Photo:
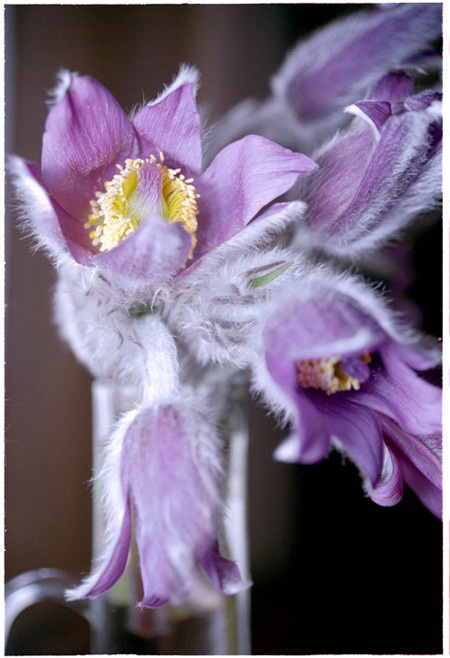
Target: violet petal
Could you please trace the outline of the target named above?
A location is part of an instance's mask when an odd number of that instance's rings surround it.
[[[89,201],[95,198],[95,191],[103,189],[103,183],[117,173],[116,164],[122,163],[126,156],[131,157],[134,134],[133,129],[125,113],[107,89],[91,77],[71,75],[71,83],[64,96],[50,109],[43,138],[42,161],[42,177],[48,189],[62,207],[72,216],[85,222],[90,209]]]
[[[93,261],[102,270],[114,272],[120,272],[120,274],[136,281],[147,281],[152,278],[167,278],[176,273],[187,260],[191,247],[191,240],[190,236],[180,223],[170,223],[156,215],[145,218],[135,232],[124,239],[120,244],[109,251],[100,253],[94,257]]]
[[[199,215],[198,245],[196,252],[197,257],[222,243],[245,227],[264,206],[289,189],[295,182],[299,174],[311,172],[317,166],[307,156],[286,149],[260,136],[250,135],[225,147],[214,159],[208,168],[198,180],[196,186],[202,196],[198,199]]]
[[[370,498],[376,503],[382,506],[392,506],[400,502],[403,496],[403,478],[400,466],[394,454],[393,454],[386,445],[384,448],[384,458],[382,474],[378,482],[375,487],[370,487],[369,492]]]
[[[200,172],[202,167],[201,130],[200,120],[194,97],[194,86],[191,82],[174,89],[160,100],[146,105],[137,113],[132,122],[139,136],[140,148],[142,157],[148,157],[152,153],[157,154],[159,150],[163,152],[166,158],[186,167],[194,172]]]
[[[220,553],[219,547],[216,541],[211,548],[207,551],[201,563],[215,588],[220,592],[226,595],[231,595],[248,588],[250,584],[242,579],[236,563],[223,557]]]
[[[220,495],[220,462],[218,454],[218,441],[212,428],[203,416],[195,411],[190,403],[163,403],[159,407],[143,409],[129,428],[125,439],[129,448],[130,484],[144,593],[142,605],[153,607],[162,600],[186,596],[192,584],[197,563],[205,554],[215,537]]]
[[[375,131],[375,135],[379,136],[384,125],[391,115],[391,104],[386,101],[364,100],[356,103],[348,108],[347,109],[357,115],[365,119]]]
[[[389,73],[381,78],[370,93],[368,97],[372,100],[381,101],[387,101],[392,105],[403,101],[408,97],[412,95],[414,87],[411,77],[405,73],[401,72]]]
[[[380,350],[383,366],[372,370],[371,377],[357,393],[359,403],[363,404],[384,414],[396,422],[409,433],[427,435],[441,432],[441,405],[442,393],[439,388],[430,384],[416,374],[402,359],[394,343],[383,345]]]

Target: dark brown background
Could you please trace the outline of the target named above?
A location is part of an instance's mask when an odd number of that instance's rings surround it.
[[[273,463],[270,456],[281,436],[261,412],[251,409],[250,516],[253,588],[253,637],[255,653],[439,653],[441,649],[441,526],[408,492],[403,503],[394,509],[381,509],[363,497],[357,470],[336,456],[311,468]],[[181,62],[196,64],[203,75],[199,99],[208,107],[210,126],[228,107],[248,96],[263,98],[268,93],[268,76],[277,70],[288,47],[315,27],[357,8],[337,5],[43,6],[6,6],[6,149],[38,162],[46,112],[45,99],[60,66],[94,76],[108,87],[127,111],[144,97],[152,98],[171,80]],[[31,254],[29,243],[16,228],[11,199],[7,197],[6,442],[6,579],[26,570],[46,566],[66,569],[77,574],[88,570],[90,561],[90,498],[87,481],[90,477],[90,378],[59,340],[51,321],[51,291],[56,276],[41,253]],[[438,228],[423,237],[415,255],[419,275],[411,292],[425,312],[427,330],[440,333],[440,295],[435,292],[440,286],[440,233]],[[16,640],[15,653],[51,652],[41,637],[40,623],[35,621]],[[54,653],[87,652],[86,634],[81,627],[78,635],[54,649]]]

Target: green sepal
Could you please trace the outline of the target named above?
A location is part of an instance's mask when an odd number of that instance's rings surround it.
[[[143,303],[139,303],[131,306],[128,310],[129,314],[132,318],[137,319],[149,314],[154,314],[158,312],[158,307],[151,304]]]
[[[279,276],[291,266],[293,262],[289,262],[282,265],[268,273],[258,278],[250,280],[249,285],[254,288],[262,286],[268,284]]]

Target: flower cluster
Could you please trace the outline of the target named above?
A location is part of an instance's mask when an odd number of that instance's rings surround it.
[[[439,364],[439,349],[393,312],[385,298],[360,275],[345,270],[339,259],[351,261],[377,248],[439,202],[442,125],[441,98],[438,89],[417,90],[415,79],[427,48],[440,34],[439,5],[415,4],[358,13],[319,32],[293,49],[272,82],[272,96],[261,104],[247,101],[233,110],[211,131],[208,154],[202,151],[200,118],[195,103],[199,74],[185,65],[163,94],[128,117],[104,86],[92,78],[62,71],[44,129],[41,167],[16,157],[9,162],[25,223],[58,268],[54,313],[62,336],[93,375],[136,386],[138,405],[117,423],[106,447],[101,476],[109,525],[107,551],[88,578],[69,597],[93,597],[108,590],[125,570],[134,526],[144,590],[142,605],[153,608],[185,597],[200,566],[218,590],[230,595],[249,585],[240,576],[238,565],[221,555],[223,453],[219,430],[231,381],[240,370],[270,409],[290,427],[290,434],[274,455],[282,461],[317,463],[334,447],[344,452],[360,469],[368,497],[382,506],[399,502],[405,481],[434,514],[441,514],[441,391],[419,373]],[[202,168],[202,153],[209,164]]]

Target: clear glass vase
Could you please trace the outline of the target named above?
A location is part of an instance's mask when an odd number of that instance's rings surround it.
[[[220,596],[203,573],[199,573],[189,597],[179,606],[167,605],[155,610],[137,608],[137,603],[143,598],[136,547],[133,543],[125,573],[113,589],[102,596],[90,601],[68,603],[64,601],[64,589],[74,584],[72,575],[54,570],[43,570],[21,575],[6,586],[6,640],[16,617],[30,605],[46,600],[53,600],[67,606],[88,620],[91,628],[91,654],[183,655],[250,655],[250,600],[249,589],[230,597]],[[222,531],[222,542],[226,555],[238,563],[243,578],[249,579],[246,511],[248,434],[246,412],[243,407],[242,389],[237,386],[230,391],[229,404],[223,426],[226,462],[225,503],[227,512]],[[134,389],[106,380],[96,380],[92,386],[93,408],[93,469],[95,474],[101,467],[101,448],[118,418],[133,407],[136,397]],[[93,493],[93,524],[92,557],[96,558],[102,551],[105,531],[100,484],[94,480]]]

